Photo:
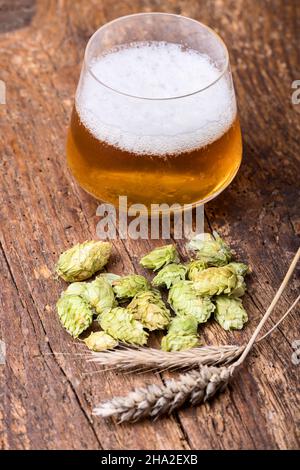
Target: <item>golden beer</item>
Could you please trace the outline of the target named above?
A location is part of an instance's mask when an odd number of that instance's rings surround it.
[[[83,188],[100,200],[117,205],[119,196],[127,196],[128,204],[139,203],[150,208],[151,204],[185,204],[194,205],[205,202],[215,196],[231,182],[240,165],[242,153],[241,134],[226,47],[213,32],[200,23],[174,15],[156,14],[142,14],[121,18],[98,30],[88,45],[71,119],[67,145],[67,160],[72,173]]]
[[[91,133],[82,123],[75,108],[72,115],[67,147],[68,162],[72,172],[81,186],[88,192],[101,200],[117,205],[119,195],[127,195],[129,204],[138,202],[150,207],[151,203],[184,204],[195,204],[199,201],[206,200],[218,193],[230,183],[239,168],[242,152],[241,134],[239,122],[236,118],[228,130],[218,139],[205,147],[189,152],[162,157],[158,155],[140,155],[121,150],[98,140]]]

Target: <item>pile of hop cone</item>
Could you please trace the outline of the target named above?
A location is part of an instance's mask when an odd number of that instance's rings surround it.
[[[101,241],[89,241],[77,245],[63,253],[58,260],[57,274],[70,284],[57,302],[57,311],[62,324],[75,339],[90,327],[95,317],[102,330],[91,333],[84,341],[90,350],[99,351],[115,348],[119,342],[141,346],[146,344],[151,330],[167,330],[167,334],[162,338],[161,348],[166,351],[179,351],[188,349],[199,345],[198,326],[207,322],[212,316],[225,330],[242,329],[248,318],[240,298],[244,295],[246,288],[244,277],[249,271],[248,265],[234,261],[232,251],[215,231],[213,235],[207,234],[198,235],[189,242],[187,246],[193,257],[187,264],[181,263],[176,248],[171,244],[154,249],[140,260],[140,265],[157,273],[150,283],[144,276],[136,274],[121,276],[111,273],[102,273],[89,283],[85,281],[104,268],[109,259],[111,251],[111,243]],[[164,301],[160,289],[167,290],[169,308]]]

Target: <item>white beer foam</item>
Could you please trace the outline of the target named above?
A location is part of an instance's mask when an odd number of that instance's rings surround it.
[[[76,96],[76,107],[82,122],[96,138],[120,149],[142,155],[146,154],[157,155],[178,154],[206,146],[221,137],[231,127],[236,115],[236,103],[230,77],[222,77],[215,84],[200,92],[194,93],[208,86],[219,77],[220,72],[207,56],[192,50],[183,49],[179,44],[160,42],[151,42],[147,43],[136,43],[113,51],[94,60],[90,66],[93,73],[83,72]],[[146,98],[142,99],[124,95],[115,91]],[[162,99],[190,94],[195,94],[175,99]],[[105,86],[99,83],[94,77],[98,78]]]

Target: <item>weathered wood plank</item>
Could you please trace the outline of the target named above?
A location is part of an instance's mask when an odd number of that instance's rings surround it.
[[[36,12],[36,4],[35,0],[16,0],[12,1],[2,0],[0,2],[0,33],[5,32],[14,31],[12,30],[23,28],[29,25]]]
[[[142,448],[146,449],[223,448],[298,448],[297,424],[299,403],[296,390],[299,368],[291,363],[291,343],[300,336],[296,312],[291,315],[269,341],[260,345],[224,395],[210,405],[183,411],[158,423],[145,422],[132,426],[94,419],[91,414],[92,407],[100,400],[131,389],[135,385],[165,377],[148,375],[99,374],[78,355],[82,352],[81,344],[72,340],[60,327],[53,304],[65,284],[53,280],[52,273],[59,252],[76,242],[95,236],[97,202],[79,189],[66,168],[64,144],[70,112],[86,41],[98,26],[118,16],[139,11],[169,11],[196,18],[219,30],[230,49],[244,135],[244,161],[236,180],[223,194],[206,206],[208,227],[217,228],[232,244],[241,259],[247,260],[253,267],[247,301],[251,322],[244,332],[226,334],[214,325],[202,332],[207,343],[245,341],[272,298],[299,242],[299,180],[298,138],[300,130],[299,118],[290,100],[291,88],[299,61],[299,15],[295,2],[246,0],[190,1],[185,0],[157,2],[142,0],[131,2],[39,0],[31,20],[16,24],[13,20],[0,37],[2,67],[0,78],[7,83],[7,106],[0,106],[1,124],[0,136],[2,180],[1,185],[2,247],[1,270],[3,274],[0,331],[8,349],[6,368],[0,366],[3,381],[1,387],[1,447],[6,448]],[[115,240],[114,255],[109,267],[116,272],[144,272],[138,265],[138,259],[150,246],[148,241]],[[278,314],[289,306],[296,294],[298,283],[294,279],[281,301]],[[183,243],[178,246],[184,255]],[[151,247],[161,243],[153,241]]]

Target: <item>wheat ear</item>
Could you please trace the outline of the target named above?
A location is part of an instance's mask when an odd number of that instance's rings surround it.
[[[168,370],[196,368],[200,365],[223,365],[228,364],[239,357],[243,351],[245,346],[227,345],[222,346],[205,346],[184,351],[172,352],[167,352],[152,348],[131,348],[125,347],[121,349],[112,351],[106,351],[98,353],[93,353],[88,359],[89,362],[94,362],[99,365],[106,366],[110,370],[114,369],[121,370],[135,369],[146,370]]]
[[[225,388],[228,382],[231,374],[231,367],[223,367],[219,368],[210,366],[203,366],[200,370],[182,374],[178,380],[171,379],[167,381],[165,385],[154,384],[141,388],[137,388],[125,397],[116,397],[109,401],[103,403],[94,409],[94,414],[104,417],[115,417],[119,423],[127,421],[135,422],[143,418],[150,417],[155,419],[164,414],[169,414],[184,404],[196,405],[207,400],[219,390]]]
[[[180,407],[185,403],[195,405],[207,400],[215,395],[217,391],[222,390],[226,387],[235,370],[242,364],[252,347],[262,328],[271,314],[290,278],[300,257],[300,250],[299,248],[294,258],[283,281],[269,307],[254,332],[239,359],[229,366],[225,367],[201,366],[198,371],[194,371],[181,375],[178,380],[168,380],[165,385],[159,385],[153,384],[143,388],[138,388],[124,397],[117,397],[101,404],[94,409],[94,414],[104,417],[114,417],[120,422],[129,421],[134,422],[146,417],[156,418],[164,414],[169,413]]]

